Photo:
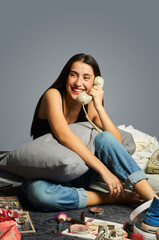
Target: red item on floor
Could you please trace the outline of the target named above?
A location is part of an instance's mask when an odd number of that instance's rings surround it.
[[[18,212],[10,210],[4,209],[0,209],[0,239],[3,240],[19,240],[21,239],[21,235],[17,227],[16,226],[16,221],[13,219],[19,216]]]
[[[134,233],[131,234],[131,239],[134,240],[142,240],[143,238],[144,237],[140,234]]]

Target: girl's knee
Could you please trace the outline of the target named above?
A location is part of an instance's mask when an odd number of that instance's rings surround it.
[[[101,146],[102,147],[104,145],[108,147],[108,146],[110,147],[114,146],[115,142],[116,144],[116,140],[115,138],[110,132],[106,131],[103,132],[97,135],[95,139],[95,143],[97,146]]]

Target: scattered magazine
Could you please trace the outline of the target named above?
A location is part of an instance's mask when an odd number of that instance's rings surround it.
[[[23,212],[19,212],[19,216],[20,215],[18,219],[16,219],[16,225],[21,234],[26,233],[32,233],[36,232],[31,220],[29,213],[30,212],[24,211]]]
[[[7,209],[9,209],[18,211],[22,211],[22,208],[20,204],[19,200],[17,196],[0,196],[0,208]]]
[[[21,234],[26,233],[32,233],[36,232],[31,220],[29,213],[30,212],[25,211],[24,212],[21,206],[21,205],[17,196],[0,196],[0,208],[13,210],[18,211],[19,215],[20,215],[19,218],[14,219],[16,220],[17,227]]]

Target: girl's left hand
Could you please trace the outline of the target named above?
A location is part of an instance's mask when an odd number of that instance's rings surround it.
[[[93,97],[93,101],[95,109],[96,109],[101,106],[102,106],[103,96],[104,96],[104,92],[101,86],[99,85],[94,85],[90,91],[89,94]]]
[[[111,172],[108,169],[102,173],[101,176],[104,181],[107,185],[109,189],[110,192],[110,196],[113,197],[119,197],[120,193],[123,197],[125,197],[124,190],[123,186],[118,178]]]

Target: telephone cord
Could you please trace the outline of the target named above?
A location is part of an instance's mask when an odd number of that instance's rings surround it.
[[[90,122],[93,127],[100,133],[102,132],[91,120],[88,115],[84,106],[84,103],[82,103],[83,111],[84,109],[86,119]]]

